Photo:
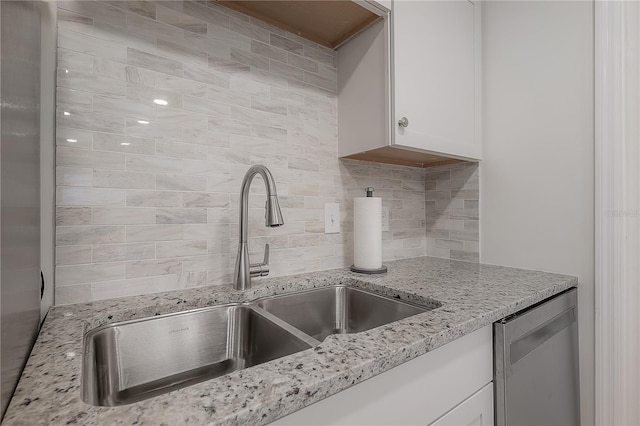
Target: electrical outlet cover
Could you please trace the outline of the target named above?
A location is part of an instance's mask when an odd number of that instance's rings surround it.
[[[340,211],[338,203],[326,203],[324,207],[325,217],[325,233],[329,234],[334,233],[340,233]]]

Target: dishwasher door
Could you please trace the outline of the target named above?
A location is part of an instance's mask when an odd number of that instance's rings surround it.
[[[497,426],[568,425],[580,425],[577,318],[577,290],[573,288],[532,307],[504,319],[494,324],[494,365],[495,421]]]

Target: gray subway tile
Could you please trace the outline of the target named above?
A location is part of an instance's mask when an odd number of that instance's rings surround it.
[[[136,66],[167,74],[169,74],[181,77],[183,74],[183,64],[179,61],[178,61],[131,48],[127,48],[127,63]]]
[[[255,40],[251,40],[251,52],[264,57],[276,60],[282,62],[287,62],[287,53],[286,51],[262,42]]]
[[[127,190],[126,201],[127,206],[154,207],[180,207],[182,204],[182,194],[178,192],[162,191],[138,190]]]
[[[161,224],[202,224],[207,222],[207,213],[206,208],[159,208],[156,210],[155,219],[156,223]]]
[[[93,207],[93,223],[97,225],[121,225],[144,224],[155,224],[155,209],[151,208],[112,207]]]
[[[269,31],[265,29],[255,25],[249,22],[232,17],[228,22],[228,26],[231,31],[236,32],[245,36],[249,37],[251,39],[261,41],[259,42],[269,43]]]
[[[129,0],[125,1],[117,0],[112,0],[110,1],[106,1],[109,5],[120,8],[147,18],[155,19],[156,15],[155,10],[156,10],[155,5],[151,2],[143,0]]]
[[[125,226],[91,226],[58,226],[56,229],[56,244],[60,246],[71,245],[102,244],[124,242],[125,236]]]
[[[122,27],[124,28],[126,16],[125,12],[104,2],[92,1],[82,1],[73,0],[69,1],[58,1],[56,5],[58,9],[71,11],[80,15],[92,18],[95,21],[105,22]]]
[[[163,40],[157,40],[157,46],[158,54],[167,58],[182,62],[191,62],[199,65],[200,66],[207,66],[208,62],[208,57],[207,53],[167,41]]]
[[[207,24],[202,20],[172,9],[160,6],[156,10],[156,20],[189,32],[207,35]]]
[[[133,189],[155,189],[155,184],[154,175],[151,173],[145,173],[125,171],[115,170],[93,170],[93,184],[95,187],[110,188]]]
[[[235,48],[231,48],[230,53],[230,60],[243,64],[252,68],[257,68],[265,70],[269,70],[269,59],[254,53],[249,52]]]
[[[60,166],[77,167],[88,167],[96,169],[124,169],[124,162],[125,158],[124,154],[116,153],[103,152],[86,149],[80,149],[64,147],[58,147],[56,151],[56,164]]]
[[[57,67],[63,71],[60,72],[65,72],[64,70],[76,71],[85,73],[89,73],[93,72],[94,64],[94,58],[92,55],[71,50],[60,47],[57,51]]]
[[[302,44],[284,37],[277,34],[272,33],[270,36],[270,45],[299,55],[303,55],[303,46]]]
[[[155,243],[151,242],[152,243],[136,243],[114,244],[102,244],[93,246],[93,252],[92,259],[94,263],[108,262],[125,261],[151,259],[155,258]]]
[[[137,242],[164,241],[179,240],[183,239],[183,226],[181,225],[155,224],[157,225],[150,225],[128,226],[126,228],[126,243]]]
[[[301,69],[287,64],[272,60],[270,63],[270,70],[271,72],[284,77],[302,81],[304,77],[304,71]]]
[[[126,62],[126,46],[121,45],[84,34],[58,29],[58,47],[78,52],[122,62]]]
[[[185,78],[212,85],[228,88],[230,87],[230,79],[228,75],[206,67],[184,63],[184,76]]]
[[[201,20],[207,23],[213,24],[225,28],[229,28],[230,20],[229,16],[220,12],[213,8],[207,7],[206,5],[193,1],[183,1],[183,12],[187,15]]]
[[[92,209],[89,207],[66,207],[58,206],[56,209],[56,226],[73,225],[88,225],[92,223]]]
[[[124,263],[108,263],[104,264],[74,265],[56,267],[56,286],[62,286],[101,281],[109,281],[124,278],[125,267]]]
[[[251,108],[254,109],[270,113],[282,115],[287,116],[287,104],[283,102],[276,100],[269,99],[258,97],[252,97],[251,104]]]
[[[133,13],[127,13],[126,22],[127,30],[150,37],[167,40],[178,40],[182,38],[184,32],[183,30]]]
[[[479,261],[479,253],[475,252],[471,252],[459,250],[451,250],[450,255],[451,259],[464,261],[478,263]]]

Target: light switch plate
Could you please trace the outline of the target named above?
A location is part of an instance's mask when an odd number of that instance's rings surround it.
[[[390,206],[383,206],[382,209],[382,218],[381,227],[383,232],[385,231],[389,231],[390,210]]]
[[[329,234],[334,233],[340,233],[340,211],[338,203],[326,203],[324,207],[325,217],[325,233]]]

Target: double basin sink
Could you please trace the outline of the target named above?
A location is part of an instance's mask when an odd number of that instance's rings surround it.
[[[436,302],[424,307],[411,304],[347,286],[332,286],[263,298],[249,303],[228,304],[107,325],[88,331],[84,339],[82,397],[85,402],[100,406],[117,406],[132,403],[285,356],[317,346],[329,335],[361,332],[424,312],[439,306]]]

